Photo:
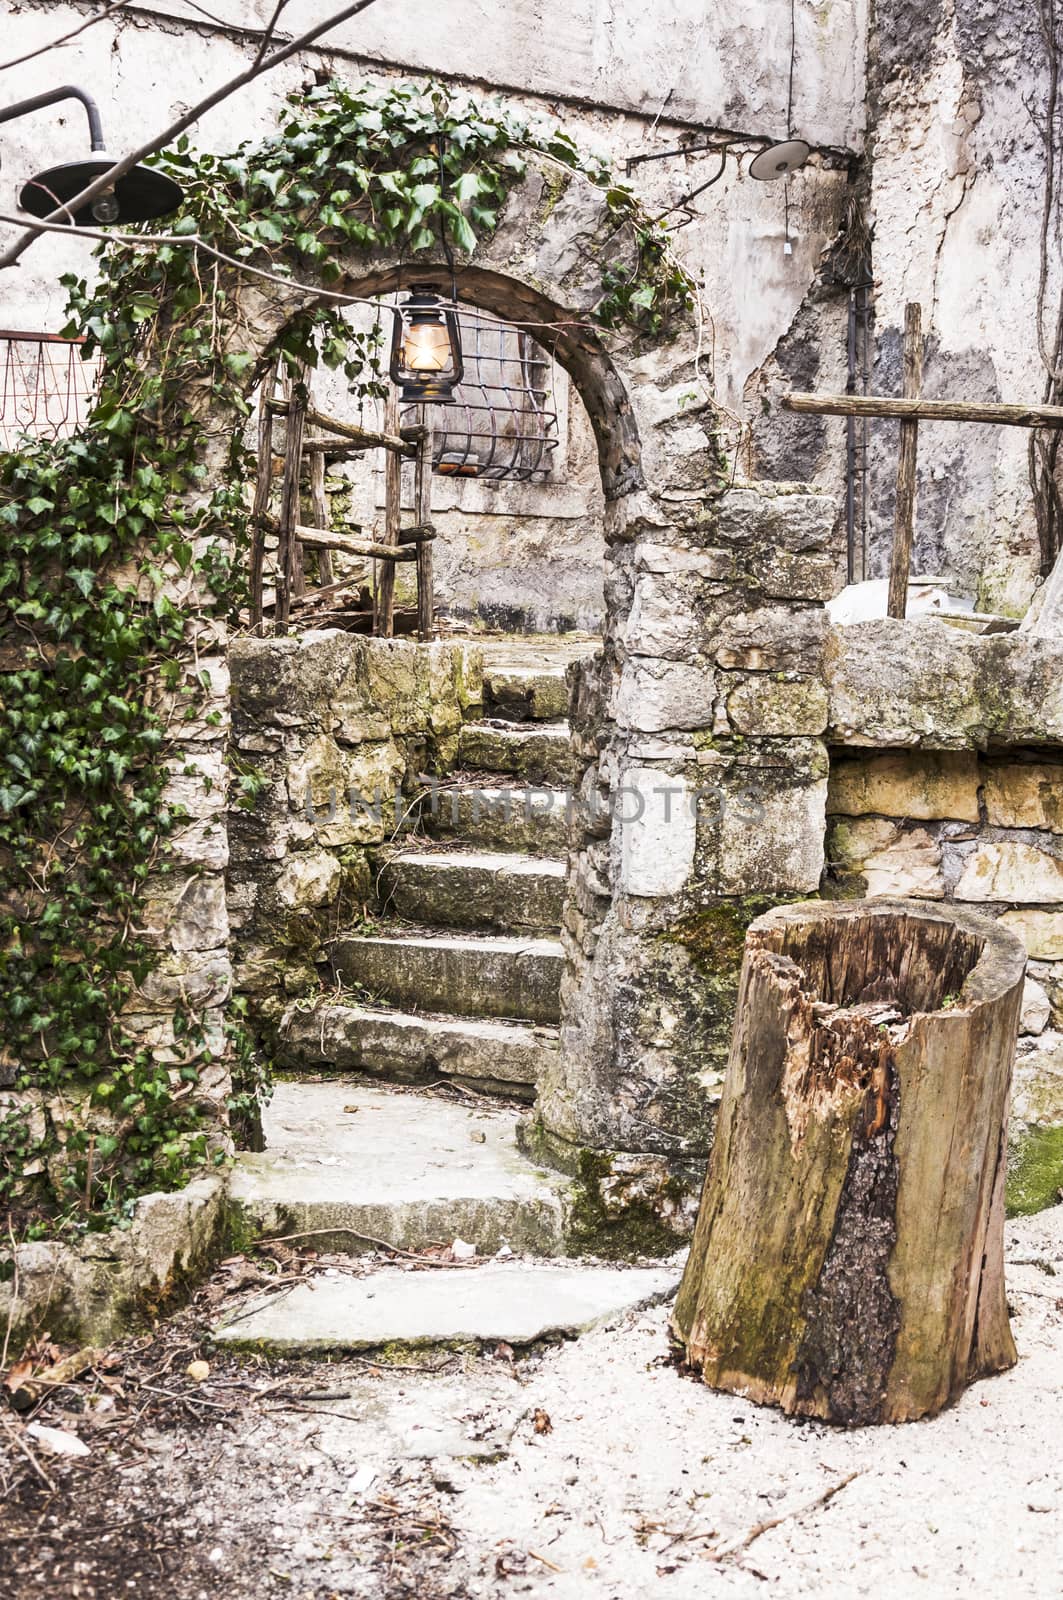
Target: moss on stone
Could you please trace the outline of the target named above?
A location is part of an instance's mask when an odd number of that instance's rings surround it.
[[[568,1200],[565,1231],[567,1247],[572,1254],[588,1254],[611,1260],[626,1260],[638,1257],[659,1258],[669,1256],[688,1241],[689,1235],[669,1221],[669,1214],[679,1212],[688,1196],[687,1186],[679,1175],[670,1176],[661,1182],[654,1202],[641,1195],[624,1199],[617,1194],[606,1196],[606,1186],[614,1177],[614,1160],[608,1153],[585,1148],[578,1153],[577,1172]],[[623,1187],[622,1174],[618,1184]]]
[[[1006,1189],[1006,1210],[1009,1217],[1029,1215],[1045,1209],[1057,1203],[1063,1193],[1063,1125],[1044,1127],[1031,1127],[1013,1141],[1009,1158]]]

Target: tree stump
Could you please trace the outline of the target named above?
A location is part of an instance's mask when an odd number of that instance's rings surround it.
[[[782,906],[753,922],[748,931],[733,1039],[715,1141],[690,1255],[675,1308],[673,1329],[710,1386],[847,1426],[908,1420],[936,1413],[976,1378],[1005,1369],[1017,1360],[1004,1298],[1003,1245],[1006,1116],[1026,957],[1020,940],[991,920],[963,910],[906,900]]]

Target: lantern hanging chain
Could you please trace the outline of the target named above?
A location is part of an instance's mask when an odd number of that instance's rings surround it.
[[[438,223],[441,245],[450,270],[451,282],[451,303],[456,306],[457,302],[456,271],[454,255],[445,224],[444,214],[441,209],[438,219]],[[445,138],[441,132],[436,140],[436,151],[439,176],[441,200],[445,203],[447,195],[447,181],[443,150]]]

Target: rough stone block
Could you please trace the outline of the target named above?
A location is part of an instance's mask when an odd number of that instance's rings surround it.
[[[429,836],[454,839],[481,850],[526,851],[537,855],[566,856],[572,834],[575,803],[567,791],[532,785],[492,786],[463,782],[427,795],[413,814]]]
[[[711,727],[716,689],[716,678],[711,664],[700,657],[678,662],[629,656],[624,662],[616,695],[614,713],[619,727],[640,732],[656,732],[672,729],[690,730]]]
[[[862,877],[865,895],[937,899],[944,898],[945,890],[940,843],[924,828],[907,829],[889,820],[876,818],[859,818],[852,821],[835,821],[830,828],[828,838],[828,856],[833,870]]]
[[[1031,958],[1046,961],[1063,961],[1063,909],[1050,910],[1022,909],[1006,911],[1000,920],[1022,939]]]
[[[714,640],[715,658],[718,665],[727,670],[744,670],[756,672],[795,672],[812,678],[820,675],[823,650],[828,633],[828,618],[823,608],[793,607],[775,605],[740,612],[722,619]]]
[[[560,784],[575,781],[584,765],[573,744],[567,724],[515,724],[478,722],[463,724],[460,733],[459,753],[462,767],[509,774],[531,783]]]
[[[543,1026],[532,1027],[507,1021],[427,1016],[338,1004],[328,999],[310,1010],[294,1009],[284,1018],[279,1047],[284,1065],[326,1065],[334,1069],[374,1073],[389,1079],[436,1079],[441,1075],[511,1092],[531,1091],[557,1051],[557,1030]]]
[[[651,897],[677,894],[683,889],[693,870],[697,831],[696,812],[689,785],[682,776],[672,776],[660,768],[634,767],[626,769],[615,802],[621,841],[620,886],[626,894]]]
[[[225,946],[230,935],[224,880],[220,874],[206,873],[183,878],[166,879],[150,889],[144,909],[144,941],[156,948],[169,948],[175,951],[209,951]]]
[[[1034,845],[1017,842],[981,841],[967,859],[955,892],[956,899],[964,901],[999,902],[1016,902],[1029,905],[1063,902],[1063,860]]]
[[[827,769],[826,749],[816,740],[763,739],[737,749],[726,741],[700,754],[696,879],[715,895],[785,894],[817,892],[823,871]]]
[[[456,928],[532,929],[555,932],[560,924],[566,877],[564,862],[513,854],[457,851],[439,853],[410,850],[394,855],[380,872],[378,896],[388,913],[417,923]]]
[[[359,986],[365,993],[395,1005],[454,1015],[488,1016],[557,1023],[563,948],[553,939],[527,937],[439,937],[354,937],[337,939],[330,956],[339,979]]]
[[[1045,1032],[1039,1038],[1020,1040],[1016,1054],[1009,1135],[1007,1204],[1010,1214],[1029,1214],[1056,1203],[1063,1192],[1063,1033]]]
[[[975,822],[979,820],[978,792],[979,776],[977,759],[973,752],[891,752],[866,756],[837,751],[832,754],[827,813],[860,816],[871,814],[917,820],[951,819]]]
[[[727,692],[728,679],[724,679],[720,686],[726,694],[726,713],[731,726],[737,733],[764,736],[815,736],[821,734],[827,726],[828,704],[826,690],[818,680],[762,673],[750,676]]]
[[[1019,1028],[1021,1034],[1036,1036],[1043,1034],[1051,1019],[1052,1007],[1048,994],[1044,987],[1034,978],[1027,976],[1024,986]]]
[[[983,777],[987,819],[992,826],[1049,830],[1055,833],[1063,833],[1063,763],[987,762],[984,767]]]
[[[932,620],[883,620],[834,628],[825,661],[831,708],[831,743],[875,746],[927,746],[938,749],[985,748],[992,740],[1010,744],[1063,744],[1063,643],[1020,632],[1001,635],[973,635]]]
[[[338,894],[342,876],[340,864],[335,856],[323,849],[309,849],[294,852],[288,856],[274,886],[276,898],[282,906],[294,910],[301,910],[317,908],[330,904]]]

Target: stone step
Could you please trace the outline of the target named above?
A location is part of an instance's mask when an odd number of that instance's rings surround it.
[[[359,986],[368,996],[399,1007],[458,1016],[501,1017],[548,1023],[559,1022],[559,992],[563,959],[561,943],[555,939],[509,936],[437,936],[393,933],[389,935],[340,937],[330,948],[334,972],[342,981]]]
[[[311,1009],[292,1011],[284,1021],[279,1044],[280,1064],[287,1067],[327,1067],[370,1073],[401,1082],[443,1076],[480,1090],[514,1094],[531,1101],[539,1077],[557,1055],[557,1028],[466,1018],[425,1016],[322,1001]]]
[[[461,729],[459,743],[459,762],[463,767],[488,772],[506,773],[533,784],[552,784],[562,786],[576,782],[580,763],[573,747],[567,722],[530,724],[487,720],[465,723]]]
[[[422,924],[447,927],[511,930],[530,929],[556,933],[560,927],[566,874],[565,862],[511,854],[465,851],[437,852],[405,850],[390,858],[378,878],[378,896],[384,913]]]
[[[519,1348],[543,1339],[570,1338],[669,1296],[677,1286],[680,1271],[674,1266],[632,1269],[493,1262],[481,1267],[434,1273],[407,1273],[389,1266],[362,1277],[321,1278],[298,1285],[287,1296],[262,1297],[241,1310],[238,1320],[214,1328],[212,1338],[222,1346],[273,1350],[293,1354],[378,1350],[388,1347],[424,1348],[503,1343]]]
[[[374,1240],[410,1250],[459,1237],[487,1256],[508,1244],[514,1252],[543,1256],[562,1255],[565,1179],[542,1171],[518,1153],[515,1142],[516,1111],[457,1104],[443,1097],[334,1079],[323,1082],[279,1082],[263,1116],[265,1151],[239,1153],[233,1167],[229,1198],[235,1210],[233,1241],[245,1248],[250,1238],[306,1233],[317,1250],[359,1253],[375,1248]]]
[[[483,673],[484,713],[518,721],[555,722],[568,718],[569,696],[565,665],[516,664],[485,659]]]
[[[415,814],[425,833],[431,837],[457,840],[482,850],[523,852],[538,856],[566,857],[573,833],[574,803],[565,790],[529,785],[517,780],[511,785],[492,786],[474,782],[460,782],[426,795]]]

